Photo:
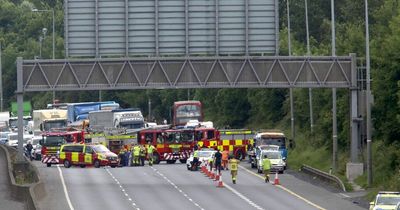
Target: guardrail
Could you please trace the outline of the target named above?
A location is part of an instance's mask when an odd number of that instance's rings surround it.
[[[310,166],[303,164],[301,168],[301,170],[306,172],[317,176],[321,178],[329,181],[332,182],[336,183],[339,187],[340,188],[345,192],[346,192],[346,189],[344,183],[336,176],[325,172],[317,169],[313,168]]]

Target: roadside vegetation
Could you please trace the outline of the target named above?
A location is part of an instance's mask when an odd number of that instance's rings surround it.
[[[373,129],[373,185],[370,189],[372,193],[379,190],[400,190],[400,87],[400,6],[397,0],[369,0],[370,21],[372,90],[374,100],[372,113]],[[148,115],[148,99],[152,102],[151,115],[159,122],[170,118],[170,108],[174,101],[192,99],[200,100],[204,103],[206,119],[214,122],[217,127],[244,128],[259,129],[272,128],[284,130],[289,138],[293,138],[290,131],[290,110],[289,91],[285,89],[192,89],[190,90],[146,90],[124,91],[102,91],[102,100],[116,100],[124,107],[139,107],[146,116]],[[16,89],[16,57],[20,56],[26,59],[32,59],[39,54],[39,38],[44,27],[51,28],[51,18],[49,14],[31,12],[32,8],[43,9],[56,9],[56,58],[64,58],[63,19],[63,0],[33,0],[29,1],[15,0],[0,0],[0,41],[3,52],[3,70],[4,104],[6,109],[16,99],[14,94]],[[296,134],[296,147],[290,152],[290,167],[298,168],[302,164],[307,164],[328,172],[332,163],[332,97],[330,89],[313,89],[314,134],[310,132],[308,89],[294,89],[294,95]],[[335,1],[336,25],[336,55],[345,55],[355,52],[363,61],[365,54],[365,41],[364,8],[363,1],[341,0]],[[330,11],[330,0],[308,0],[309,13],[311,54],[329,56],[331,52]],[[337,102],[339,157],[337,175],[345,178],[345,166],[349,159],[349,147],[350,143],[349,132],[349,90],[338,89]],[[306,38],[304,10],[304,1],[291,1],[292,55],[306,55]],[[62,102],[94,101],[99,99],[99,91],[89,91],[85,92],[70,92],[56,93],[57,98]],[[286,1],[280,0],[280,55],[288,55],[287,35]],[[44,108],[47,103],[51,103],[52,93],[28,93],[24,95],[25,100],[31,100],[35,109]],[[42,58],[51,58],[52,48],[52,40],[48,36],[43,41]],[[359,185],[367,187],[365,174],[356,180]],[[359,161],[366,161],[364,148]],[[365,139],[362,139],[361,145],[365,146]]]

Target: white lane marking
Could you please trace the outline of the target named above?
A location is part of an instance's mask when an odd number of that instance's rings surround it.
[[[265,209],[261,207],[242,194],[237,191],[225,183],[224,184],[225,188],[226,188],[232,192],[243,200],[247,202],[250,205],[256,209],[261,210],[265,210]]]
[[[351,197],[343,193],[338,193],[344,197],[349,198]]]
[[[155,168],[152,166],[150,167],[159,175],[169,183],[180,193],[193,204],[197,207],[202,210],[204,210],[204,208],[203,208],[191,198],[185,193],[175,184],[170,180],[163,174]]]
[[[136,207],[136,203],[132,201],[132,199],[126,192],[126,191],[120,183],[116,178],[109,170],[107,167],[106,170],[111,177],[113,178],[117,185],[119,185],[119,186],[121,190],[128,199],[132,204],[133,208],[137,209],[135,210],[140,210],[140,208]]]
[[[285,191],[301,200],[302,200],[312,206],[320,210],[326,210],[326,209],[322,207],[317,205],[318,204],[313,203],[310,201],[297,194],[290,190],[280,185],[273,185]],[[239,164],[239,168],[240,168],[257,177],[261,178],[262,180],[266,179],[264,177],[251,171],[240,165]]]
[[[57,167],[59,171],[60,176],[63,187],[64,192],[67,202],[69,206],[70,210],[74,210],[74,208],[69,197],[69,196],[66,185],[64,179],[63,174],[62,176],[62,171],[59,166],[58,164]]]

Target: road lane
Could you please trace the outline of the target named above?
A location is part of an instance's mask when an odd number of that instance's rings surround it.
[[[341,210],[345,209],[358,210],[363,210],[365,209],[343,198],[343,196],[339,196],[339,193],[333,193],[329,191],[324,188],[314,185],[299,179],[289,174],[279,174],[280,183],[283,189],[291,192],[287,194],[293,193],[325,209],[334,210]],[[240,169],[239,173],[240,175],[245,174],[251,175],[258,178],[260,182],[263,182],[262,174],[257,174],[257,171],[255,169],[251,169],[250,164],[242,162],[239,168]],[[275,174],[270,174],[271,180],[272,182],[275,177]]]
[[[293,209],[302,210],[317,209],[302,201],[283,191],[274,187],[270,184],[263,183],[254,176],[244,175],[238,181],[236,185],[231,184],[229,175],[229,171],[224,171],[223,176],[223,180],[227,185],[235,190],[245,197],[245,199],[226,188],[216,188],[217,182],[207,179],[204,175],[199,172],[195,172],[187,171],[185,167],[181,165],[168,166],[171,167],[178,167],[174,170],[170,170],[167,168],[163,168],[159,170],[164,169],[166,174],[170,176],[176,176],[176,180],[188,180],[189,175],[194,179],[195,177],[206,178],[206,185],[211,185],[211,188],[215,188],[214,193],[210,193],[210,196],[217,202],[221,202],[220,196],[224,194],[229,193],[225,201],[224,199],[225,206],[222,206],[223,209],[257,209],[258,206],[264,209],[268,209],[293,210]],[[239,207],[240,202],[244,202],[248,207]],[[202,194],[205,192],[196,190],[198,191],[193,193]],[[256,205],[251,205],[252,202]],[[209,207],[212,209],[213,205]]]
[[[185,196],[162,176],[149,166],[145,166],[143,167],[131,167],[108,169],[125,189],[128,194],[131,195],[141,209],[172,209],[176,210],[181,209],[202,209],[190,200],[194,200],[189,195]]]
[[[161,164],[159,165],[155,165],[154,167],[168,177],[177,185],[184,191],[188,194],[205,209],[256,209],[248,203],[244,201],[234,194],[225,188],[217,188],[215,182],[210,180],[210,179],[199,172],[193,172],[187,170],[185,164],[179,164],[165,165]]]
[[[128,210],[137,209],[125,195],[121,188],[104,168],[77,168],[79,167],[65,168],[62,167],[62,171],[63,175],[70,199],[75,210],[84,210],[88,209],[105,210],[115,209],[122,210]]]
[[[129,209],[172,209],[176,210],[185,209],[264,209],[268,210],[273,209],[287,210],[286,209],[306,210],[319,209],[280,188],[266,183],[255,173],[250,173],[240,168],[237,185],[232,184],[230,180],[229,171],[223,171],[223,180],[227,187],[217,188],[215,183],[199,172],[188,171],[184,164],[165,164],[153,165],[155,166],[114,168],[107,167],[98,169],[73,167],[67,169],[60,166],[74,210],[101,209],[116,209],[120,210]],[[357,210],[361,208],[337,196],[333,193],[308,183],[304,182],[289,174],[282,174],[280,179],[283,186],[306,199],[326,209],[353,209]],[[47,195],[44,200],[53,204],[50,208],[48,203],[40,203],[45,209],[56,209],[69,210],[63,190],[58,170],[55,166],[48,168],[39,163],[39,172],[46,177],[45,181],[49,181],[46,185]],[[253,172],[244,162],[240,164]],[[58,203],[58,208],[54,208],[54,202]]]

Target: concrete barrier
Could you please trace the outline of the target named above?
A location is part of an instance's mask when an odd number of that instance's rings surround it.
[[[46,194],[44,184],[40,179],[40,177],[36,167],[31,164],[27,159],[26,161],[13,163],[11,160],[11,155],[17,155],[18,151],[14,148],[2,145],[0,145],[0,148],[6,153],[8,170],[9,177],[11,184],[11,195],[19,201],[24,203],[27,210],[40,210],[38,205],[38,201],[43,198]],[[30,184],[17,184],[15,178],[23,174],[27,177],[31,176],[34,182]]]

